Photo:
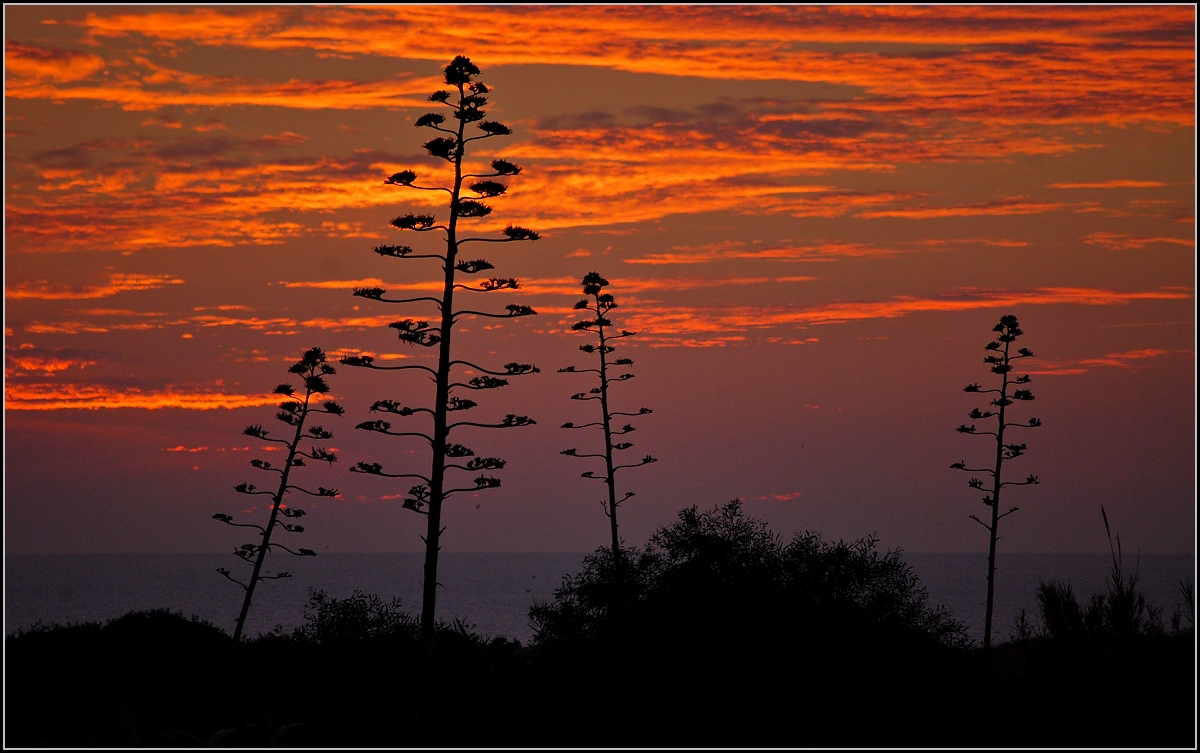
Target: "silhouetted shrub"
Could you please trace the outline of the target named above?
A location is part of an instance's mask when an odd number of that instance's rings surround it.
[[[614,730],[596,734],[596,744],[621,744],[623,730],[654,730],[639,743],[650,745],[743,745],[747,744],[818,745],[895,741],[886,733],[918,713],[917,700],[961,679],[962,652],[955,650],[969,644],[964,628],[943,610],[928,607],[925,589],[896,552],[878,552],[873,536],[852,542],[829,542],[808,531],[785,543],[761,521],[745,515],[738,499],[710,510],[684,509],[674,523],[655,532],[644,550],[624,549],[618,561],[607,546],[586,558],[581,572],[565,578],[551,601],[535,604],[529,614],[536,632],[532,649],[545,684],[575,684],[580,705],[605,706],[613,697],[622,699]],[[849,739],[832,728],[799,727],[785,720],[830,718],[846,712],[851,697],[855,711],[870,717],[878,732]],[[862,697],[866,678],[902,677],[909,693]],[[661,723],[662,718],[685,718],[703,714],[698,730],[681,731]]]
[[[1171,618],[1171,624],[1172,632],[1177,634],[1186,630],[1194,630],[1194,581],[1190,579],[1178,581],[1178,588],[1182,603],[1177,602]],[[1181,624],[1186,617],[1188,624],[1186,628]]]
[[[370,639],[388,638],[403,641],[415,641],[419,637],[420,627],[418,620],[402,610],[401,599],[395,598],[385,603],[378,595],[365,593],[356,589],[348,598],[340,599],[331,596],[324,590],[309,589],[309,601],[304,608],[305,624],[295,630],[294,637],[298,640],[322,644],[361,642]]]
[[[105,623],[40,626],[14,634],[6,639],[6,744],[20,747],[41,746],[63,747],[201,745],[211,731],[208,725],[239,725],[241,700],[216,674],[233,647],[231,636],[212,624],[164,609],[132,612]]]
[[[1073,640],[1106,636],[1126,640],[1149,635],[1158,635],[1164,633],[1160,608],[1150,605],[1137,587],[1138,573],[1126,574],[1114,567],[1104,593],[1092,594],[1085,609],[1075,596],[1070,583],[1061,584],[1055,581],[1040,582],[1037,593],[1038,606],[1044,634],[1055,640]]]
[[[1040,583],[1036,595],[1044,633],[1056,640],[1070,640],[1078,638],[1086,634],[1084,611],[1075,596],[1070,583],[1061,583],[1053,581]]]
[[[1148,603],[1143,593],[1138,589],[1139,569],[1136,563],[1132,573],[1125,570],[1119,534],[1114,536],[1110,528],[1106,512],[1102,505],[1101,510],[1112,559],[1105,591],[1091,596],[1085,610],[1076,599],[1069,584],[1060,584],[1054,581],[1040,583],[1037,595],[1044,633],[1057,640],[1108,637],[1129,641],[1145,636],[1163,635],[1162,610]],[[1185,591],[1185,598],[1191,597]],[[1180,632],[1176,625],[1174,632]]]
[[[693,506],[679,513],[679,521],[654,533],[646,550],[625,549],[626,567],[615,568],[611,550],[604,548],[586,558],[581,573],[566,577],[551,602],[536,604],[530,613],[539,647],[599,645],[631,647],[633,638],[644,648],[654,643],[653,653],[662,655],[660,641],[681,647],[720,644],[754,633],[757,647],[768,637],[782,641],[769,651],[793,649],[799,636],[844,644],[869,636],[921,641],[943,647],[964,647],[969,644],[963,626],[942,609],[929,609],[925,589],[897,552],[879,553],[873,536],[853,542],[827,542],[814,532],[800,533],[786,544],[761,521],[745,516],[738,499],[705,513]]]

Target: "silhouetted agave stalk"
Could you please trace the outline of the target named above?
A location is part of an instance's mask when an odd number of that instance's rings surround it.
[[[489,390],[508,385],[508,378],[539,372],[532,364],[508,363],[500,371],[453,358],[451,344],[454,327],[463,317],[518,318],[537,313],[527,305],[509,304],[503,314],[453,308],[454,291],[486,293],[520,288],[515,278],[492,278],[473,285],[456,283],[456,274],[473,275],[495,268],[485,259],[458,260],[461,245],[474,242],[501,243],[538,240],[537,232],[509,224],[498,237],[459,237],[458,221],[486,217],[493,211],[483,200],[503,196],[508,186],[492,179],[519,175],[521,168],[505,159],[492,159],[489,172],[463,173],[467,144],[512,133],[504,124],[484,119],[489,88],[474,79],[480,71],[467,57],[457,56],[445,69],[445,82],[456,91],[437,91],[428,99],[448,106],[455,125],[444,127],[446,116],[432,112],[419,117],[414,125],[444,133],[423,145],[429,155],[448,161],[455,171],[451,186],[418,186],[416,173],[408,169],[392,175],[385,184],[427,191],[445,191],[448,195],[448,219],[439,225],[432,214],[407,214],[393,219],[390,224],[401,231],[425,232],[440,231],[445,234],[445,254],[415,254],[409,246],[380,245],[373,250],[386,257],[441,260],[444,283],[441,297],[387,298],[383,288],[356,288],[354,295],[389,304],[431,303],[438,308],[439,324],[407,319],[391,323],[402,343],[440,349],[437,369],[422,365],[377,366],[367,354],[342,358],[345,365],[384,370],[422,370],[429,373],[436,386],[432,407],[408,407],[392,400],[375,401],[370,410],[402,417],[423,413],[432,416],[432,431],[393,431],[389,421],[377,420],[360,423],[357,428],[393,436],[422,437],[431,446],[431,466],[428,474],[385,472],[380,464],[359,462],[351,471],[393,478],[415,478],[422,483],[412,487],[402,506],[427,517],[421,630],[428,661],[432,661],[438,558],[443,502],[455,492],[471,492],[500,487],[500,479],[480,474],[470,483],[448,489],[447,471],[476,473],[504,468],[505,461],[495,457],[477,457],[471,448],[448,441],[452,432],[458,427],[513,428],[536,423],[528,417],[510,414],[498,422],[449,421],[449,414],[472,409],[478,404],[454,392]],[[474,370],[478,375],[462,381],[451,381],[455,368]],[[467,124],[474,124],[476,135],[467,135]],[[461,196],[465,187],[473,196]]]
[[[305,510],[284,505],[285,495],[294,491],[317,497],[338,497],[338,490],[319,487],[314,491],[289,483],[291,469],[305,465],[304,459],[334,463],[337,456],[323,447],[311,446],[305,451],[301,443],[332,439],[333,434],[321,426],[313,425],[304,430],[311,413],[323,413],[340,416],[345,412],[335,401],[324,401],[320,408],[313,405],[314,396],[327,393],[329,389],[324,377],[335,373],[335,368],[327,363],[325,354],[321,348],[311,348],[288,371],[303,378],[304,395],[301,400],[292,384],[282,383],[273,392],[288,398],[280,403],[276,419],[295,428],[291,439],[272,438],[260,424],[246,427],[244,434],[266,442],[282,444],[287,450],[287,456],[280,468],[260,459],[251,459],[251,465],[261,470],[280,475],[276,491],[260,490],[253,484],[243,483],[234,488],[244,495],[272,495],[271,511],[266,526],[234,522],[233,516],[223,513],[214,514],[213,518],[231,526],[253,528],[260,532],[260,542],[244,544],[234,553],[252,568],[250,578],[244,582],[232,576],[226,568],[218,568],[218,572],[244,589],[245,595],[235,628],[234,641],[240,640],[256,586],[259,581],[292,577],[285,570],[268,576],[263,571],[266,556],[273,549],[279,549],[298,556],[315,556],[315,551],[305,548],[292,548],[271,540],[273,532],[277,526],[291,533],[302,533],[305,527],[285,519],[294,521],[305,515]]]
[[[995,431],[981,431],[974,424],[958,426],[957,431],[964,434],[992,436],[996,447],[994,465],[990,468],[967,468],[965,461],[952,464],[951,468],[968,472],[990,474],[989,483],[974,477],[967,483],[972,489],[988,490],[982,501],[990,510],[990,523],[973,514],[969,516],[989,531],[989,547],[984,645],[985,657],[990,655],[993,609],[995,561],[998,521],[1020,509],[1015,506],[999,514],[1001,493],[1004,487],[1039,484],[1037,476],[1030,475],[1023,481],[1002,481],[1002,469],[1004,462],[1015,459],[1023,455],[1027,447],[1025,443],[1005,443],[1005,431],[1011,428],[1033,428],[1041,425],[1039,418],[1031,418],[1024,423],[1006,421],[1006,409],[1018,401],[1033,401],[1034,395],[1025,388],[1009,390],[1015,385],[1027,384],[1032,380],[1027,374],[1010,380],[1014,361],[1035,356],[1033,352],[1025,348],[1018,348],[1015,354],[1011,352],[1012,344],[1023,334],[1014,315],[1004,315],[993,329],[999,335],[984,347],[990,353],[983,361],[990,366],[991,372],[1000,376],[999,389],[983,389],[977,382],[964,387],[965,392],[997,395],[989,404],[994,410],[971,409],[970,418],[974,420],[995,419]]]
[[[619,501],[616,495],[615,475],[618,470],[637,467],[658,461],[648,454],[637,462],[622,465],[614,463],[614,452],[633,448],[633,443],[614,439],[635,431],[635,427],[628,423],[618,430],[612,430],[613,417],[645,415],[653,411],[644,407],[633,413],[610,410],[609,389],[612,384],[633,378],[633,374],[627,371],[614,375],[608,370],[613,367],[630,367],[634,362],[628,358],[618,358],[609,362],[608,357],[616,348],[608,343],[636,334],[625,330],[611,331],[613,324],[607,315],[618,306],[611,294],[602,292],[609,282],[597,273],[592,271],[581,280],[585,297],[574,305],[575,310],[587,310],[594,317],[573,323],[571,330],[577,332],[588,332],[596,335],[598,343],[579,345],[584,353],[599,353],[599,368],[582,368],[571,366],[559,369],[560,373],[595,373],[599,386],[571,396],[574,401],[599,400],[602,420],[583,424],[565,423],[563,429],[599,428],[603,429],[604,453],[580,454],[576,448],[565,449],[561,454],[582,458],[604,458],[606,475],[598,476],[592,471],[583,472],[582,477],[604,480],[607,486],[608,498],[601,503],[610,523],[614,562],[619,562],[621,551],[618,530],[617,510],[621,503],[634,496],[634,492],[626,492]]]

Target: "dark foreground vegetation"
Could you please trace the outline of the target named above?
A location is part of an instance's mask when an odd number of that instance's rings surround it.
[[[214,625],[164,611],[133,612],[111,622],[34,628],[6,639],[6,745],[11,746],[283,746],[290,747],[731,746],[1191,747],[1195,741],[1195,654],[1191,612],[1174,616],[1169,625],[1137,595],[1135,577],[1117,571],[1108,591],[1082,606],[1065,584],[1047,583],[1039,593],[1042,614],[1017,626],[1013,641],[993,646],[990,671],[952,616],[927,606],[924,589],[896,553],[879,553],[872,539],[832,544],[811,533],[784,542],[732,503],[707,512],[684,510],[676,523],[657,532],[644,550],[599,549],[576,575],[565,578],[554,599],[530,610],[538,634],[528,647],[506,638],[483,638],[461,624],[439,626],[432,706],[419,700],[426,685],[419,621],[398,604],[357,592],[344,600],[314,591],[301,628],[238,643]]]

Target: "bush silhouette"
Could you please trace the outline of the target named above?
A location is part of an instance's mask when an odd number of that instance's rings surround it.
[[[739,745],[768,739],[772,745],[821,745],[896,740],[886,732],[919,710],[911,700],[936,691],[934,684],[959,681],[960,650],[968,644],[964,629],[943,610],[930,608],[918,579],[896,552],[878,552],[874,538],[832,543],[809,531],[785,542],[733,501],[708,511],[683,509],[675,523],[657,530],[644,550],[625,549],[618,561],[607,546],[585,559],[582,571],[564,579],[551,601],[535,604],[529,615],[536,632],[533,647],[547,673],[545,683],[564,684],[585,676],[578,703],[600,707],[620,698],[608,722],[627,730],[652,729],[659,737],[638,740],[645,745]],[[892,692],[864,698],[863,678],[901,677],[913,695],[899,698]],[[854,712],[871,718],[873,731],[835,731],[812,721]],[[617,744],[623,737],[599,737],[605,744]],[[661,720],[680,719],[685,731]]]
[[[955,648],[969,645],[963,626],[942,609],[927,606],[927,592],[897,552],[880,553],[872,536],[852,542],[826,542],[815,532],[800,533],[786,544],[761,521],[745,516],[738,499],[705,513],[694,507],[681,511],[677,522],[656,531],[645,550],[627,549],[629,567],[615,567],[611,549],[605,548],[586,558],[581,573],[566,577],[551,601],[534,605],[530,613],[538,645],[605,650],[614,642],[628,647],[636,642],[652,653],[662,651],[664,644],[681,648],[724,643],[754,632],[758,642],[781,639],[771,650],[794,644],[797,635],[847,645],[867,636]]]
[[[386,603],[376,594],[367,594],[357,589],[347,598],[339,599],[322,590],[310,589],[309,598],[304,610],[305,624],[295,630],[294,637],[298,640],[322,644],[350,643],[370,640],[387,639],[415,643],[419,638],[420,626],[418,620],[402,610],[402,603],[397,597]]]
[[[1112,558],[1108,578],[1104,592],[1092,594],[1085,609],[1076,598],[1070,583],[1061,584],[1055,581],[1040,583],[1036,594],[1044,632],[1051,638],[1061,641],[1108,638],[1126,642],[1150,635],[1161,635],[1164,631],[1161,618],[1162,609],[1149,604],[1144,595],[1138,588],[1139,574],[1137,564],[1132,573],[1125,569],[1119,535],[1112,534],[1106,512],[1102,505],[1101,510]]]
[[[229,658],[233,645],[228,633],[207,622],[164,609],[131,612],[104,623],[40,626],[6,638],[6,746],[97,747],[162,747],[184,745],[200,747],[211,732],[206,726],[237,719],[237,698],[214,677],[214,670]]]

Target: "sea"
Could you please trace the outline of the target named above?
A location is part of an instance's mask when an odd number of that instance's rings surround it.
[[[133,610],[165,608],[203,619],[232,632],[244,592],[216,571],[221,566],[236,574],[241,563],[231,554],[95,554],[87,555],[5,555],[4,630],[6,635],[35,626],[111,620]],[[441,553],[439,567],[438,618],[448,622],[460,620],[482,636],[514,638],[528,644],[534,633],[527,614],[532,603],[551,599],[564,576],[579,571],[585,553]],[[322,554],[318,557],[289,559],[291,578],[259,583],[245,630],[251,637],[279,627],[288,631],[303,624],[311,589],[323,590],[332,597],[346,598],[356,590],[388,600],[399,597],[403,610],[420,614],[422,553]],[[1081,602],[1104,589],[1113,564],[1109,554],[997,554],[994,639],[1002,642],[1014,634],[1014,622],[1023,608],[1036,626],[1036,590],[1040,581],[1069,582]],[[982,641],[986,594],[986,554],[902,553],[928,592],[930,605],[946,606],[977,641]],[[1195,583],[1195,558],[1191,555],[1125,554],[1125,571],[1138,573],[1138,585],[1150,605],[1161,608],[1165,625],[1184,602],[1179,583]]]

